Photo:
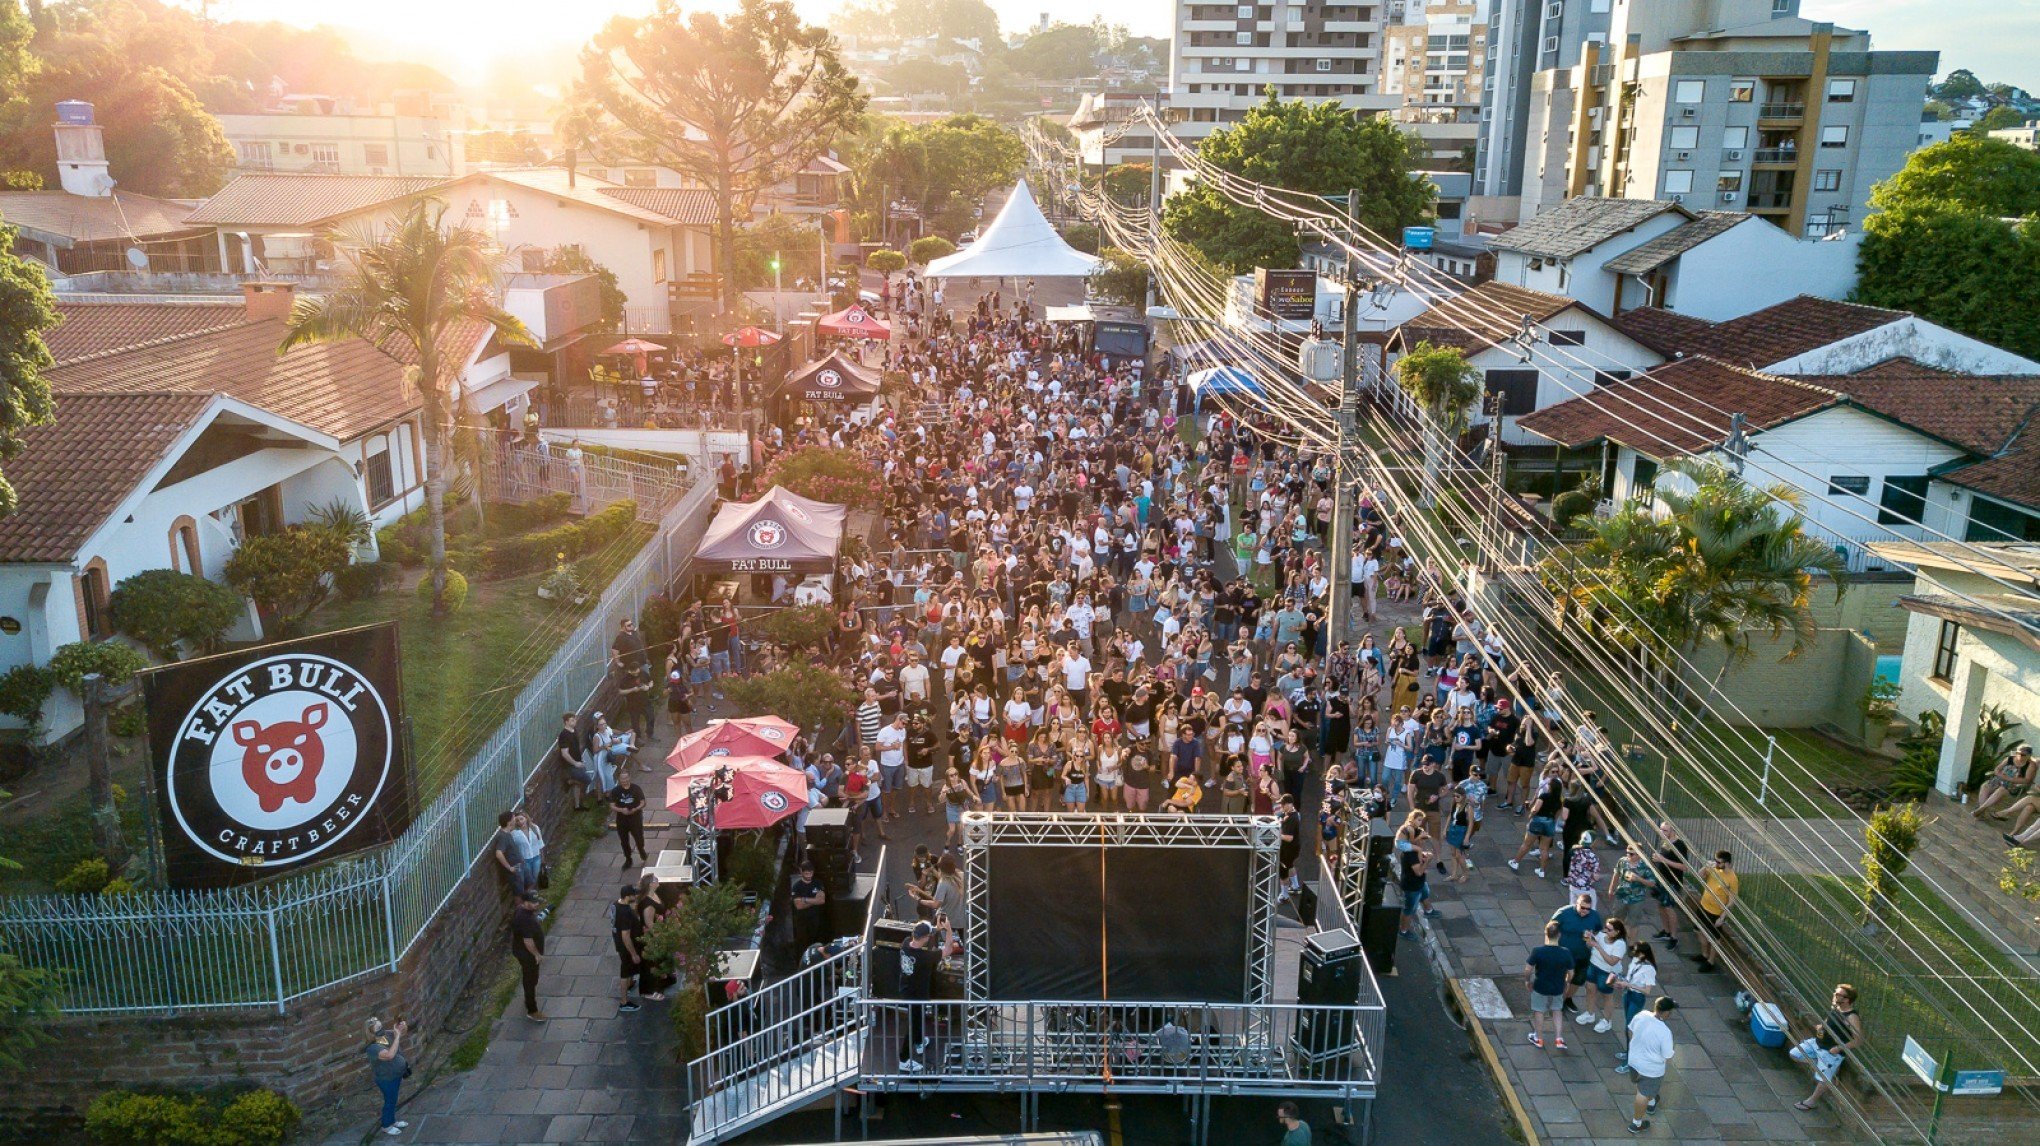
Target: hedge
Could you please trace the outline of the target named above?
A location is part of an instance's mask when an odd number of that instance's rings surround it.
[[[247,1091],[222,1104],[218,1099],[198,1094],[148,1094],[117,1090],[98,1096],[85,1112],[86,1131],[93,1141],[111,1146],[280,1146],[294,1132],[303,1116],[298,1107],[282,1096],[269,1090]]]
[[[636,524],[637,506],[633,500],[620,501],[587,518],[542,531],[498,540],[470,550],[464,561],[457,562],[466,571],[484,580],[506,579],[551,568],[563,560],[569,562],[600,552],[630,532]]]

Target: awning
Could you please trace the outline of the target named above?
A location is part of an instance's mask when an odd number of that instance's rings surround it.
[[[824,358],[787,374],[781,385],[790,394],[802,400],[824,402],[845,402],[877,396],[881,389],[881,377],[837,352],[833,352]]]
[[[1259,396],[1265,393],[1262,384],[1245,369],[1235,366],[1220,366],[1193,372],[1188,377],[1188,382],[1193,391],[1199,395],[1241,393]]]
[[[1070,247],[1043,215],[1025,181],[1016,184],[1000,211],[978,240],[964,249],[929,263],[925,277],[1045,278],[1090,276],[1101,264],[1101,260]]]
[[[818,320],[817,327],[821,333],[841,337],[853,337],[873,339],[889,339],[891,332],[889,325],[873,316],[860,305],[854,305],[841,311],[825,316]]]
[[[736,572],[831,572],[841,543],[847,509],[842,506],[819,502],[774,486],[755,502],[726,502],[717,512],[695,554],[697,560],[713,568]]]

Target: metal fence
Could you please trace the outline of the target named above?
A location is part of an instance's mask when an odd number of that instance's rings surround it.
[[[28,965],[62,973],[62,1007],[73,1013],[194,1011],[261,1006],[283,1011],[291,1001],[352,979],[396,968],[474,869],[497,829],[498,812],[521,804],[526,786],[554,743],[560,712],[584,707],[604,682],[607,643],[622,617],[639,617],[646,602],[682,571],[706,523],[714,487],[700,482],[669,506],[654,537],[613,582],[544,668],[519,694],[511,715],[395,844],[378,853],[252,886],[202,892],[157,891],[114,897],[44,896],[0,899],[0,948]]]
[[[549,494],[567,494],[572,512],[589,515],[621,500],[635,501],[638,521],[655,525],[663,521],[669,509],[686,494],[689,480],[679,466],[663,467],[584,451],[580,458],[569,457],[566,450],[518,445],[498,445],[487,470],[487,484],[491,500],[522,504]]]

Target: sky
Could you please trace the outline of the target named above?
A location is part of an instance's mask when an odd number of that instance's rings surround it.
[[[214,16],[223,19],[274,19],[302,25],[325,23],[366,31],[375,42],[470,81],[492,55],[521,53],[542,40],[579,44],[613,14],[641,14],[654,6],[654,0],[347,0],[342,5],[306,0],[210,0]],[[2040,91],[2040,0],[1802,0],[1803,16],[1870,30],[1879,49],[1941,51],[1943,72],[1965,66],[1987,82],[2003,81]],[[1173,0],[1133,0],[1106,6],[1094,0],[990,0],[1008,32],[1033,24],[1045,11],[1052,19],[1085,22],[1103,11],[1141,35],[1168,35]],[[795,0],[797,8],[810,20],[820,20],[841,6],[840,0]],[[707,0],[699,6],[728,9],[735,0]]]

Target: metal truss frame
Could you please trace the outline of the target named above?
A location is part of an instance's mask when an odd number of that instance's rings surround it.
[[[1242,848],[1250,851],[1248,934],[1244,953],[1247,1005],[1265,1005],[1273,1002],[1276,910],[1279,896],[1280,820],[1271,816],[1164,815],[1125,813],[1042,813],[966,812],[963,817],[962,865],[968,911],[962,938],[965,998],[971,1000],[989,1000],[989,849],[995,844],[1011,846],[1137,846]]]

